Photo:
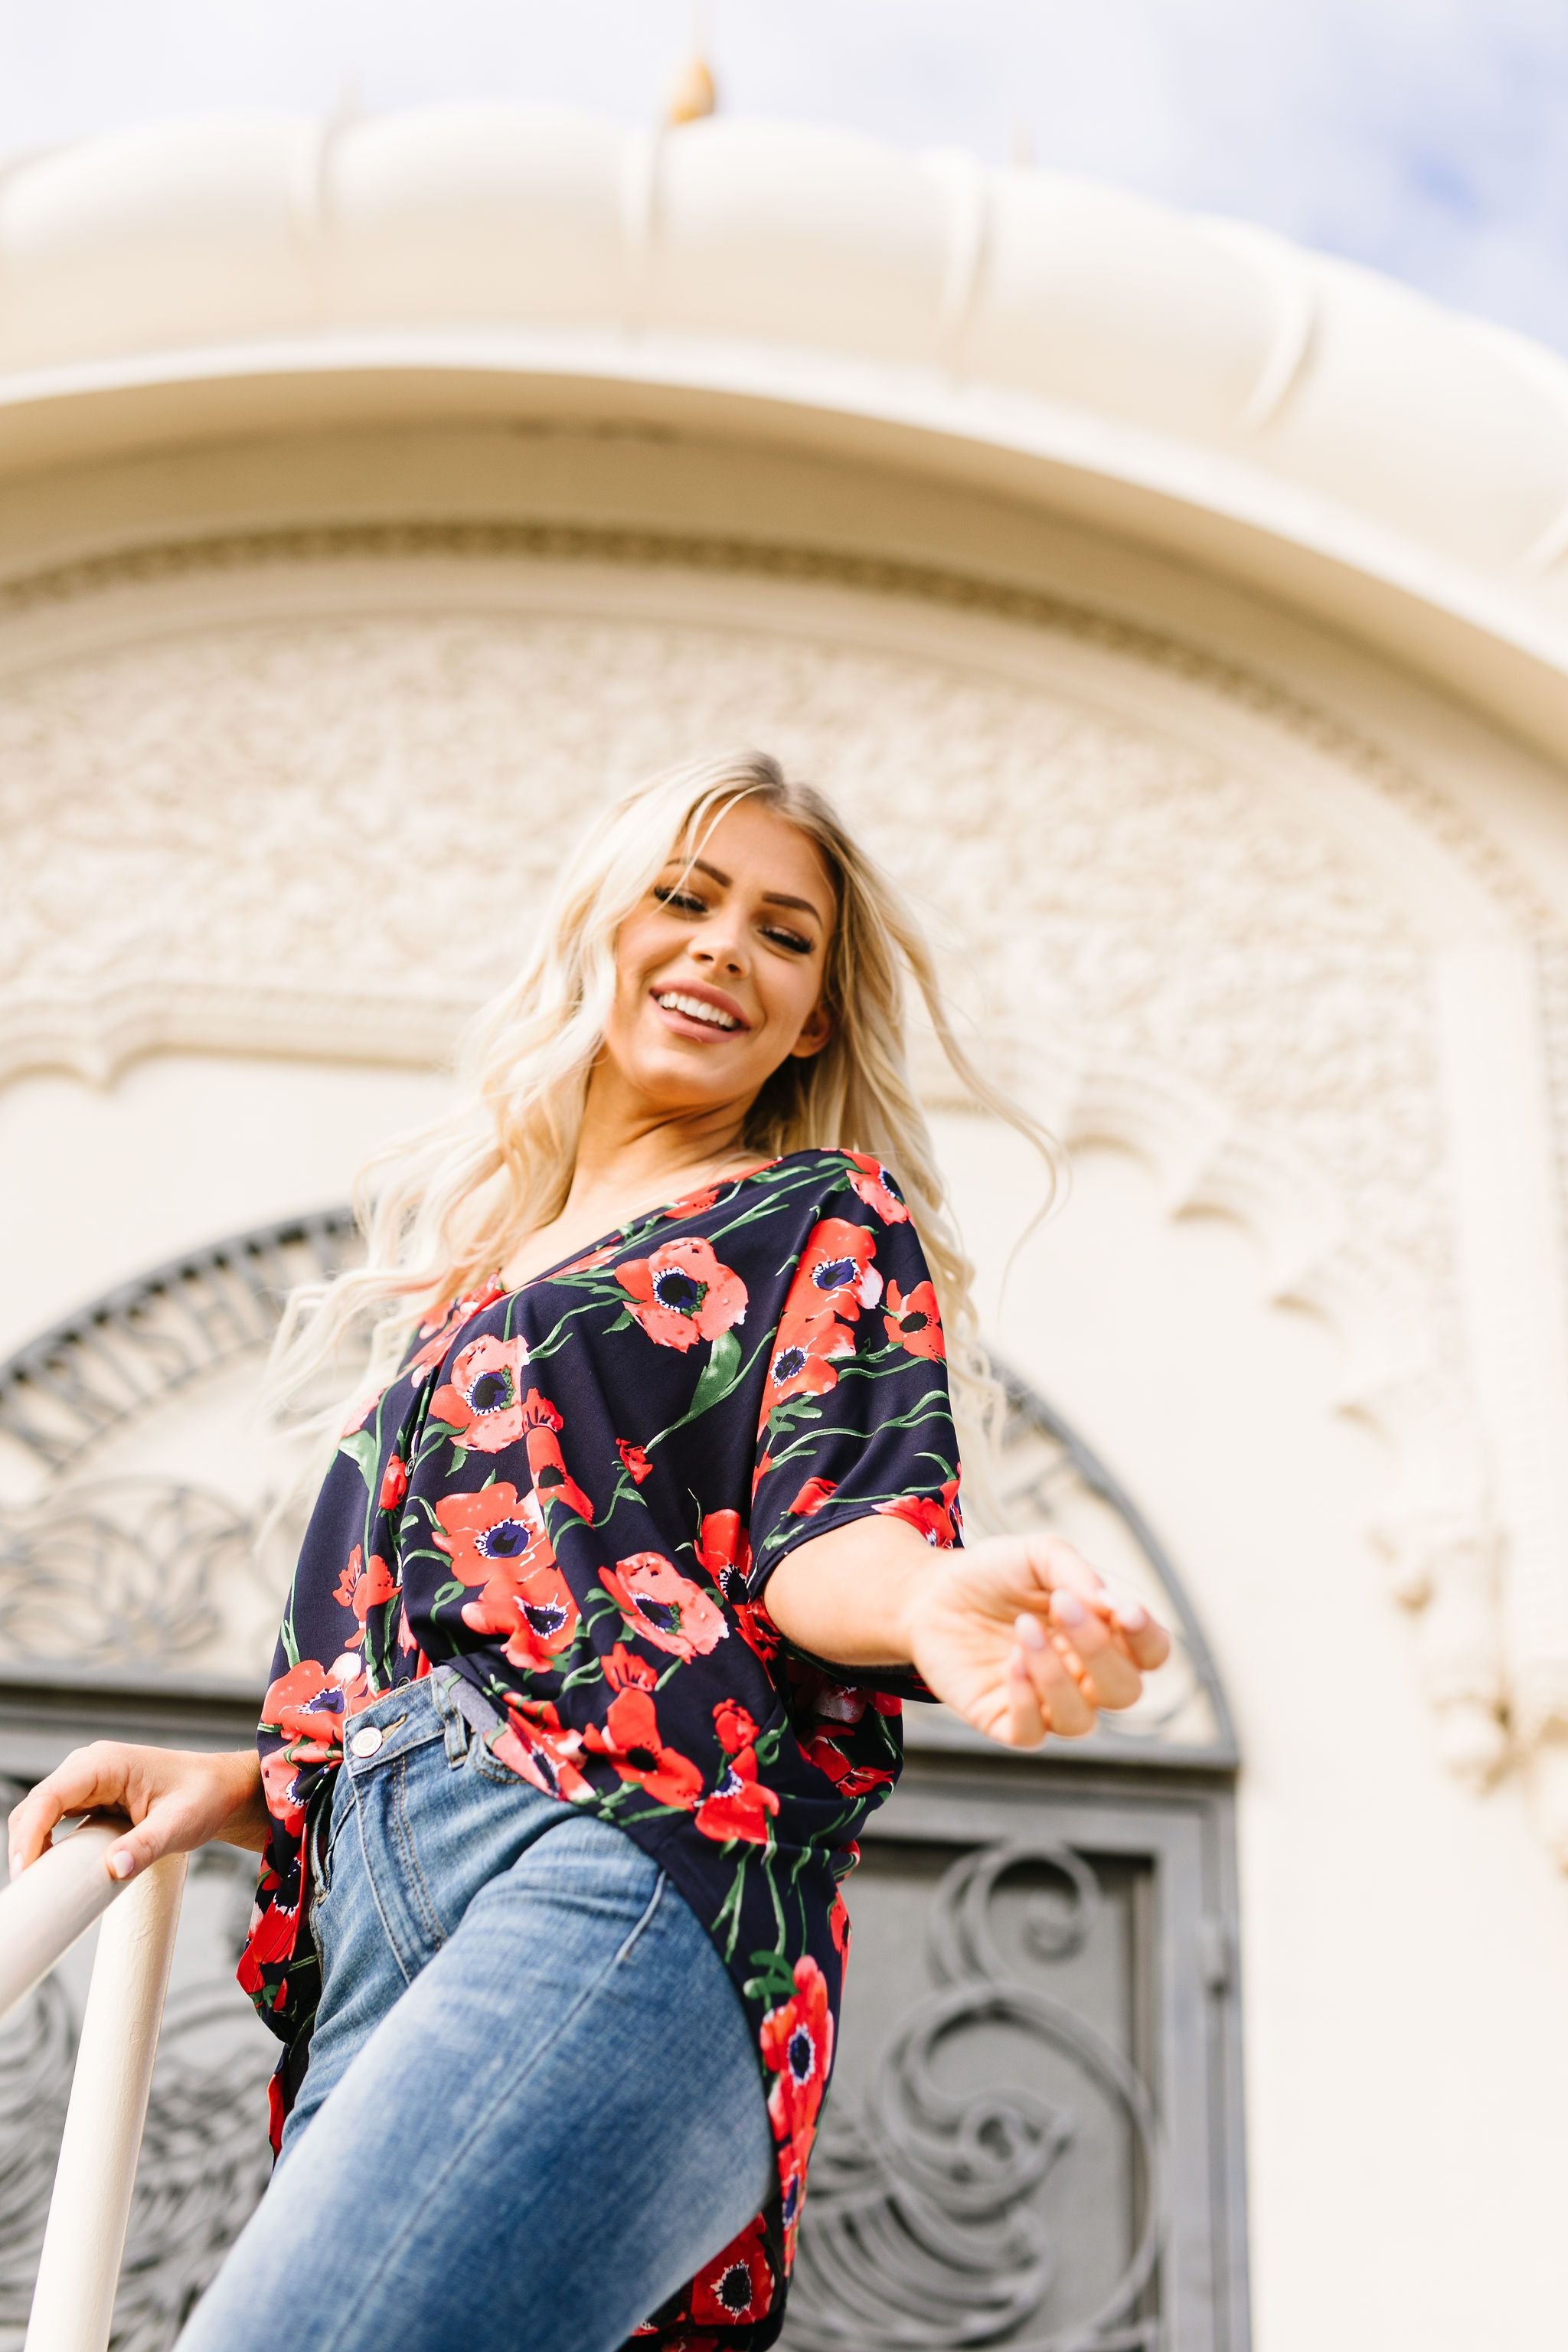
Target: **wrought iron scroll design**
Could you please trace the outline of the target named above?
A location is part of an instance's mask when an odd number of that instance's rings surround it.
[[[268,1347],[289,1290],[303,1279],[331,1275],[342,1263],[354,1229],[351,1212],[337,1207],[255,1228],[175,1258],[104,1294],[40,1334],[0,1366],[0,1429],[51,1473],[66,1470],[94,1440],[221,1363]]]
[[[999,1882],[1021,1868],[1050,1872],[1063,1898],[1026,1905],[1026,1948],[1037,1961],[1070,1958],[1091,1934],[1100,1894],[1090,1864],[1063,1844],[1012,1842],[962,1853],[937,1889],[929,1927],[932,1991],[899,2021],[863,2102],[830,2097],[814,2168],[787,2338],[790,2352],[934,2352],[1001,2343],[1020,2352],[1159,2352],[1159,2322],[1147,2316],[1158,2280],[1164,2179],[1159,2129],[1144,2084],[1121,2053],[1039,1982],[1023,1982],[1003,1956],[989,1921]],[[151,1467],[103,1472],[106,1452],[139,1458],[142,1431],[214,1373],[260,1362],[289,1288],[336,1271],[356,1246],[350,1212],[335,1208],[257,1228],[180,1257],[93,1300],[0,1364],[0,1446],[23,1458],[32,1493],[0,1509],[0,1685],[25,1692],[30,1674],[59,1695],[80,1675],[81,1736],[89,1736],[99,1675],[159,1696],[173,1726],[189,1693],[180,1671],[211,1639],[220,1594],[254,1574],[252,1512],[220,1492]],[[229,1976],[249,1899],[248,1864],[215,1848],[195,1867],[233,1915],[168,2006],[117,2315],[115,2352],[163,2352],[261,2189],[268,2168],[262,2084],[276,2053]],[[1068,2324],[1051,2309],[1060,2271],[1043,2209],[1073,2147],[1075,2114],[1026,2087],[954,2095],[947,2055],[974,2029],[1016,2036],[1065,2060],[1135,2148],[1136,2231],[1118,2280]],[[19,2343],[76,2040],[69,1989],[52,1979],[0,2033],[0,2347]],[[1134,1504],[1068,1425],[1015,1376],[1005,1374],[1010,1413],[1002,1481],[1013,1515],[1067,1523],[1086,1494],[1105,1508],[1176,1618],[1188,1691],[1207,1696],[1217,1734],[1202,1760],[1225,1765],[1233,1754],[1223,1694],[1173,1568]],[[1081,1743],[1152,1764],[1188,1763],[1194,1754],[1152,1717],[1142,1727]]]
[[[963,1854],[939,1883],[928,1927],[929,1963],[939,1988],[900,2019],[860,2107],[829,2096],[805,2215],[787,2333],[790,2352],[942,2352],[1007,2342],[1009,2352],[1159,2352],[1161,2323],[1145,2306],[1164,2231],[1165,2165],[1161,2131],[1149,2089],[1124,2055],[1064,2003],[1011,1972],[989,1927],[989,1910],[1001,1878],[1026,1864],[1058,1874],[1067,1892],[1063,1906],[1032,1900],[1025,1911],[1026,1948],[1043,1960],[1066,1958],[1088,1941],[1101,1899],[1092,1866],[1067,1846],[1016,1839]],[[938,2080],[938,2053],[981,2024],[997,2025],[1064,2055],[1092,2091],[1120,2111],[1134,2147],[1139,2207],[1132,2247],[1119,2275],[1093,2307],[1067,2316],[1043,2316],[1058,2276],[1054,2245],[1037,2198],[1072,2147],[1080,2117],[1017,2081],[1004,2091],[952,2092]]]

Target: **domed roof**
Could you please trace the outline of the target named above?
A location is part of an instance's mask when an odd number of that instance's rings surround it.
[[[1179,213],[1087,180],[1027,167],[988,170],[953,150],[911,153],[834,128],[708,117],[644,133],[583,113],[478,105],[324,123],[252,114],[146,126],[19,161],[0,184],[0,471],[152,436],[226,428],[265,392],[268,416],[325,396],[322,380],[400,382],[405,413],[440,391],[493,415],[499,379],[510,402],[611,404],[670,415],[764,410],[769,435],[845,441],[1078,512],[1240,572],[1438,667],[1458,647],[1482,689],[1549,734],[1568,722],[1568,364],[1516,335],[1447,311],[1409,289],[1237,223]]]

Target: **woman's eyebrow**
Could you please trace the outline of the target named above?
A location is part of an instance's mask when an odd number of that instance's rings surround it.
[[[761,895],[764,903],[792,908],[810,914],[820,923],[823,919],[820,911],[814,903],[805,898],[782,893],[765,892]],[[720,887],[728,888],[732,878],[703,858],[695,857],[689,861],[689,869],[700,872],[715,882]]]

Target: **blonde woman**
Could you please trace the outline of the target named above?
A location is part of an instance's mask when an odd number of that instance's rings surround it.
[[[960,1542],[958,1420],[982,1439],[992,1405],[960,1252],[905,1063],[905,973],[974,1095],[1004,1109],[960,1054],[914,921],[820,795],[752,753],[674,771],[630,793],[568,862],[524,972],[475,1024],[460,1109],[372,1165],[360,1201],[368,1263],[289,1302],[273,1365],[276,1397],[306,1389],[349,1332],[371,1328],[371,1381],[343,1418],[303,1542],[254,1753],[208,1757],[100,1743],[76,1752],[11,1815],[16,1864],[26,1866],[67,1810],[118,1805],[133,1823],[109,1857],[116,1876],[216,1836],[265,1853],[243,1981],[284,2046],[274,2084],[274,2178],[181,2340],[182,2352],[268,2352],[303,2335],[342,2352],[612,2352],[633,2337],[671,2352],[757,2352],[778,2336],[812,2144],[831,2064],[849,1928],[842,1888],[864,1823],[900,1773],[901,1698],[938,1698],[999,1743],[1027,1748],[1131,1703],[1169,1642],[1144,1611],[1114,1608],[1091,1568],[1051,1534]]]

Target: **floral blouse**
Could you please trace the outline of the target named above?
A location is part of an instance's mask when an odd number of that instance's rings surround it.
[[[342,1759],[345,1722],[381,1694],[450,1661],[504,1712],[489,1743],[522,1780],[617,1823],[661,1864],[716,1942],[751,2021],[777,2148],[777,2189],[746,2230],[637,2331],[664,2352],[763,2352],[779,2335],[814,2136],[832,2060],[850,1930],[840,1883],[858,1858],[858,1833],[900,1771],[902,1696],[931,1696],[912,1668],[837,1668],[784,1641],[764,1605],[768,1575],[802,1539],[875,1511],[900,1516],[942,1548],[960,1541],[959,1468],[937,1300],[910,1214],[889,1172],[862,1153],[812,1149],[790,1154],[643,1216],[511,1293],[492,1281],[420,1328],[390,1386],[354,1412],[312,1512],[288,1602],[258,1736],[271,1828],[239,1979],[285,2047],[272,2083],[273,2146],[305,2069],[320,1977],[308,1924],[308,1812]]]

